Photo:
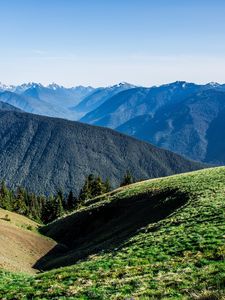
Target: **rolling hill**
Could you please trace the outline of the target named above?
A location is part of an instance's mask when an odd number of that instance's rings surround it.
[[[7,299],[106,299],[197,299],[224,299],[225,259],[224,235],[225,227],[224,217],[225,167],[220,167],[162,178],[145,181],[121,188],[107,195],[87,202],[85,207],[70,215],[44,227],[41,231],[68,246],[56,257],[48,255],[42,258],[42,263],[49,267],[71,265],[40,274],[35,277],[9,273],[4,270],[0,271],[0,297]],[[86,216],[90,218],[89,223]]]
[[[28,188],[28,190],[38,193],[55,193],[60,187],[66,192],[72,190],[77,194],[85,181],[85,177],[91,173],[102,176],[104,180],[109,178],[113,187],[118,186],[127,170],[131,172],[136,180],[164,176],[194,170],[205,167],[202,164],[187,160],[175,154],[153,146],[109,129],[96,127],[76,122],[61,119],[45,117],[31,114],[5,111],[0,111],[0,178],[5,180],[8,185],[14,188],[19,185]]]

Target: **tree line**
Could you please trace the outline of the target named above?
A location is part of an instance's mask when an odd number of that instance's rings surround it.
[[[15,212],[28,217],[36,221],[46,224],[60,217],[64,214],[72,211],[76,209],[83,204],[86,200],[91,199],[108,192],[111,190],[111,185],[109,179],[103,181],[101,177],[90,174],[85,180],[84,184],[77,198],[71,190],[66,196],[61,189],[54,195],[47,196],[41,195],[36,195],[33,193],[28,192],[26,188],[19,187],[14,191],[6,186],[4,181],[1,182],[0,187],[0,207],[7,210]],[[133,178],[128,171],[124,176],[124,177],[121,183],[121,186],[129,184],[133,182]]]

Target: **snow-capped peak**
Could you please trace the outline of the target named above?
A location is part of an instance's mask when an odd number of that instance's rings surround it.
[[[0,90],[9,91],[13,91],[11,90],[15,89],[15,86],[11,85],[6,85],[1,82],[0,83]]]
[[[47,88],[55,90],[63,88],[64,87],[57,84],[54,82],[50,84],[47,86]]]
[[[210,82],[206,85],[213,87],[217,87],[221,85],[220,84],[216,82]]]
[[[135,87],[135,86],[129,83],[125,82],[120,82],[120,83],[113,85],[112,85],[107,88],[115,88],[130,87]]]
[[[28,84],[29,87],[29,84],[31,88],[43,87],[44,86],[40,83],[38,83],[32,82]]]

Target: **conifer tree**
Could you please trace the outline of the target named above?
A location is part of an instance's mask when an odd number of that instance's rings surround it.
[[[62,204],[64,209],[66,209],[66,201],[64,197],[62,189],[59,189],[57,193],[57,195],[60,199],[60,201]]]
[[[63,206],[62,199],[58,194],[55,198],[54,196],[54,203],[53,208],[54,206],[54,212],[53,219],[56,219],[62,216],[64,212]]]
[[[6,186],[4,179],[1,183],[0,192],[0,197],[3,198],[6,196],[7,196],[8,192],[8,190]]]
[[[79,202],[82,202],[91,198],[91,193],[89,181],[89,178],[87,178],[82,189],[81,190],[79,196]]]
[[[16,198],[14,200],[14,210],[18,213],[23,215],[27,215],[27,208],[25,200],[26,195],[25,191],[22,187],[18,187],[16,195]]]
[[[128,170],[125,174],[123,179],[120,185],[121,187],[127,185],[128,185],[134,182],[134,180],[130,172]]]
[[[6,186],[5,182],[3,181],[1,182],[0,191],[0,207],[2,207],[2,208],[7,210],[11,210],[12,208],[11,194],[10,192]]]
[[[69,211],[76,208],[78,204],[86,200],[91,199],[95,197],[110,191],[111,187],[108,179],[104,182],[100,176],[95,176],[91,173],[86,179],[83,187],[80,192],[79,199],[74,196],[71,190],[66,198],[60,188],[55,196],[51,195],[49,197],[43,196],[37,196],[33,193],[29,193],[25,188],[18,187],[15,193],[13,190],[8,189],[4,181],[1,182],[0,187],[0,207],[10,211],[14,211],[18,213],[26,216],[39,222],[48,223],[63,215],[64,211],[68,210]]]
[[[104,184],[105,192],[106,193],[110,192],[111,190],[111,186],[109,178],[107,178]]]
[[[99,176],[95,178],[92,183],[91,188],[91,197],[93,198],[102,194],[103,194],[105,189],[104,190],[104,185],[102,180],[100,176]]]
[[[77,204],[77,201],[76,197],[74,197],[72,190],[71,190],[68,195],[66,204],[66,208],[67,210],[71,210],[75,208]]]

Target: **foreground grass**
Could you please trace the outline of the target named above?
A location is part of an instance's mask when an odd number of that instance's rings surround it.
[[[34,277],[0,271],[0,299],[145,299],[222,299],[225,294],[225,185],[225,168],[219,167],[165,178],[146,181],[126,187],[112,194],[107,201],[125,198],[154,190],[174,188],[189,194],[189,202],[165,219],[140,229],[135,236],[124,243],[120,248],[107,253],[102,252],[76,264],[70,267],[66,267],[40,274]]]

